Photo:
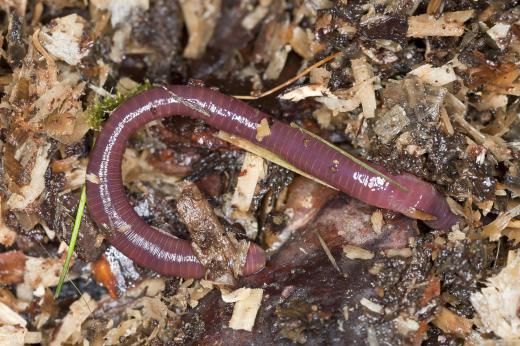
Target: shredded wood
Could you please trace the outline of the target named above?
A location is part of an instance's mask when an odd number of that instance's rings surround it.
[[[71,65],[77,65],[89,52],[92,42],[88,39],[88,35],[85,31],[86,21],[81,17],[76,14],[72,14],[67,16],[55,19],[48,25],[44,27],[39,36],[41,42],[43,46],[54,58],[62,60]]]
[[[379,314],[383,312],[383,308],[384,308],[382,305],[375,303],[370,300],[366,298],[362,298],[359,303],[371,311]]]
[[[57,285],[63,264],[63,261],[59,259],[47,258],[40,258],[28,256],[25,262],[24,282],[34,289],[38,288],[41,284],[44,287],[51,287]]]
[[[417,332],[417,331],[420,327],[419,323],[416,320],[402,316],[398,316],[397,318],[393,320],[395,324],[397,331],[402,335],[409,335],[409,334]]]
[[[457,314],[445,307],[442,307],[436,315],[432,323],[437,327],[447,333],[452,334],[458,335],[460,337],[465,337],[471,332],[473,324],[471,320]]]
[[[406,257],[411,257],[413,253],[411,248],[402,248],[400,249],[391,249],[385,250],[385,253],[387,257],[403,257],[408,258]]]
[[[271,133],[268,122],[269,121],[265,118],[261,120],[261,122],[257,125],[256,132],[256,140],[260,142],[266,137],[268,137]]]
[[[443,14],[437,20],[434,16],[426,14],[414,16],[408,18],[408,27],[407,36],[412,37],[443,36],[461,36],[464,32],[464,23],[474,15],[474,10],[468,10],[466,11],[448,12]]]
[[[17,325],[4,325],[0,327],[0,344],[6,345],[17,346],[21,346],[25,345],[25,336],[27,331],[24,327]]]
[[[233,313],[229,323],[229,327],[236,330],[241,330],[252,331],[255,321],[257,313],[261,305],[263,294],[263,289],[256,289],[242,288],[240,292],[247,292],[239,294],[241,299],[237,300],[234,306]]]
[[[359,90],[357,92],[357,98],[361,100],[362,110],[363,108],[363,114],[365,118],[373,118],[375,115],[375,111],[377,107],[375,92],[374,87],[372,83],[367,81],[371,80],[374,76],[372,66],[367,62],[366,58],[360,58],[358,59],[351,60],[351,65],[352,71],[356,84],[361,85]]]
[[[208,43],[212,36],[220,14],[221,8],[221,0],[183,0],[179,1],[184,17],[189,35],[189,40],[183,54],[186,58],[193,59],[199,58],[204,52]]]
[[[427,64],[420,66],[408,73],[418,77],[422,81],[438,87],[443,86],[457,80],[457,76],[454,71],[452,65],[447,65],[439,67],[434,67],[430,64]]]
[[[486,32],[489,37],[494,40],[498,48],[502,49],[503,50],[507,47],[508,41],[508,37],[511,26],[510,24],[505,23],[501,23],[499,22],[492,27]]]
[[[21,316],[4,303],[0,302],[0,324],[5,325],[18,325],[24,327],[27,325],[27,321]]]
[[[517,313],[520,300],[520,256],[517,252],[513,259],[496,275],[487,279],[487,287],[482,288],[480,292],[474,293],[471,297],[471,303],[477,312],[482,324],[482,329],[486,332],[491,332],[503,339],[506,343],[520,340],[520,319]]]
[[[318,83],[320,84],[311,84],[305,85],[289,91],[280,96],[281,99],[286,100],[291,100],[289,101],[297,102],[309,97],[324,96],[334,97],[334,95],[324,84]]]
[[[181,195],[177,202],[177,207],[180,219],[186,226],[192,238],[192,247],[197,258],[206,268],[211,279],[222,284],[232,285],[240,274],[245,261],[249,245],[245,240],[239,242],[231,235],[226,234],[223,227],[220,223],[212,208],[194,183],[186,182],[182,185]]]
[[[1,244],[6,247],[10,247],[14,242],[16,240],[17,234],[16,232],[12,230],[5,224],[3,215],[3,211],[4,205],[2,197],[0,195],[0,244]]]
[[[96,301],[91,298],[89,294],[85,293],[70,306],[70,311],[63,320],[56,334],[52,338],[50,344],[52,346],[60,346],[67,342],[72,343],[77,343],[81,336],[81,324],[88,318],[92,311],[96,306]]]
[[[110,14],[110,18],[111,24],[114,27],[133,19],[135,17],[140,13],[149,9],[149,0],[123,0],[125,1],[117,0],[92,0],[91,4],[95,9],[100,10],[108,10]]]
[[[374,253],[370,251],[356,246],[350,245],[344,245],[343,247],[343,251],[346,257],[353,260],[356,259],[361,259],[366,260],[371,259],[374,257]]]
[[[520,216],[520,204],[504,213],[502,213],[492,222],[488,224],[483,227],[483,234],[493,241],[497,241],[500,237],[512,219]]]
[[[250,153],[246,153],[243,162],[240,174],[238,178],[237,183],[231,202],[231,207],[243,212],[248,211],[252,202],[257,184],[265,175],[265,166],[264,161],[262,158]]]
[[[22,187],[18,193],[15,193],[10,196],[7,202],[8,209],[23,209],[36,200],[45,189],[45,184],[44,175],[51,159],[48,156],[48,151],[51,145],[49,143],[38,148],[35,157],[33,166],[30,175],[30,183],[27,185]]]

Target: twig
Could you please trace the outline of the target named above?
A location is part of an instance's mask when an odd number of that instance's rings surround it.
[[[321,236],[319,232],[320,231],[314,231],[319,240],[320,244],[322,247],[328,258],[333,266],[339,273],[343,274],[331,252],[323,238]]]
[[[327,57],[308,67],[301,72],[296,75],[285,82],[267,91],[263,92],[257,95],[234,95],[233,97],[238,98],[236,99],[255,100],[267,96],[280,90],[296,81],[302,77],[310,73],[313,69],[317,68],[330,61],[342,54],[342,52],[337,52]]]
[[[55,65],[55,61],[52,57],[45,49],[41,44],[38,36],[40,32],[40,28],[37,28],[33,34],[32,37],[32,42],[36,50],[46,59],[48,64],[51,65]]]

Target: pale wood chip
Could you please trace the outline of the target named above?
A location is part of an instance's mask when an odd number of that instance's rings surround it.
[[[73,340],[70,338],[74,335],[81,335],[81,325],[90,315],[96,305],[96,301],[89,296],[88,293],[84,293],[79,299],[72,303],[69,309],[69,313],[64,318],[56,334],[54,334],[50,344],[52,346],[59,346],[64,344],[67,342],[76,343],[80,340]]]
[[[184,57],[191,59],[195,59],[199,58],[204,54],[207,45],[212,37],[221,12],[221,0],[180,0],[179,3],[181,7],[186,25],[189,35],[188,43],[183,52]]]
[[[371,259],[374,257],[374,253],[370,251],[356,246],[350,245],[344,245],[343,248],[343,253],[344,251],[346,257],[350,259],[361,259],[366,260]]]
[[[375,111],[377,107],[374,85],[371,83],[363,83],[372,79],[374,76],[372,66],[367,62],[365,57],[360,58],[351,60],[351,65],[353,74],[356,84],[363,84],[360,88],[357,93],[357,98],[361,100],[362,110],[363,108],[363,114],[365,118],[373,118],[375,115]]]
[[[249,294],[246,295],[240,300],[235,303],[233,313],[229,323],[229,327],[235,330],[241,330],[252,331],[255,321],[257,313],[261,305],[263,294],[263,289],[249,289],[245,289]]]
[[[363,297],[360,301],[360,304],[364,306],[371,311],[379,314],[383,312],[383,308],[384,308],[382,305],[375,303],[368,299],[364,298]]]
[[[243,212],[248,211],[252,202],[257,185],[261,179],[265,176],[265,165],[264,160],[260,157],[250,153],[245,154],[240,174],[237,180],[237,184],[231,201],[231,207]]]
[[[434,16],[426,14],[414,16],[408,18],[408,27],[407,36],[410,37],[444,36],[462,36],[464,32],[464,23],[472,17],[474,13],[473,9],[464,11],[447,12],[437,19]]]
[[[263,118],[257,126],[256,131],[256,137],[255,137],[257,141],[261,142],[263,139],[271,134],[271,131],[269,127],[268,120],[265,118]]]
[[[469,334],[471,330],[473,325],[472,321],[462,316],[456,314],[450,310],[442,306],[438,313],[437,313],[433,322],[434,325],[446,333],[453,334],[460,336],[465,336]]]

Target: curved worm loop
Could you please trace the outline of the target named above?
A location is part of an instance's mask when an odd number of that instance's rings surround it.
[[[431,185],[409,174],[391,175],[380,166],[371,165],[386,175],[394,179],[407,188],[406,192],[397,188],[381,177],[352,162],[329,146],[297,129],[291,127],[240,101],[207,88],[184,86],[169,86],[168,89],[156,88],[139,94],[120,105],[110,116],[98,137],[86,173],[97,176],[96,182],[87,181],[87,202],[91,216],[99,226],[110,230],[108,241],[124,254],[140,265],[165,275],[195,278],[203,277],[206,272],[195,256],[188,241],[179,239],[165,232],[150,227],[136,213],[128,202],[123,185],[121,166],[123,154],[129,136],[147,122],[168,116],[181,115],[203,120],[211,126],[244,138],[277,154],[293,165],[342,191],[371,205],[400,212],[412,216],[418,211],[434,216],[435,220],[425,222],[434,228],[448,229],[459,220],[452,214],[443,196]],[[243,271],[244,275],[252,274],[265,267],[265,255],[261,248],[251,242]],[[269,120],[271,134],[260,141],[256,140],[257,126],[264,118]]]

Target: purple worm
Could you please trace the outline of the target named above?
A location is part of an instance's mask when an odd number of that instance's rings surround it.
[[[179,239],[170,234],[147,225],[137,214],[128,202],[123,185],[121,166],[123,154],[129,136],[147,122],[168,116],[181,115],[204,120],[209,125],[248,140],[278,155],[291,164],[347,194],[374,206],[399,212],[413,217],[415,210],[433,216],[435,220],[425,222],[433,228],[447,230],[459,220],[451,211],[445,199],[432,185],[409,174],[392,175],[380,166],[370,165],[407,188],[402,190],[380,176],[355,163],[321,141],[301,131],[275,119],[243,102],[208,88],[185,86],[170,86],[166,88],[156,88],[136,95],[119,106],[111,115],[97,138],[87,170],[87,202],[90,214],[99,226],[109,231],[108,241],[119,250],[138,264],[164,275],[197,278],[204,276],[205,270],[194,254],[189,241]],[[249,275],[263,269],[266,260],[263,249],[251,242],[242,274]],[[257,128],[263,119],[268,119],[270,134],[257,141]]]

